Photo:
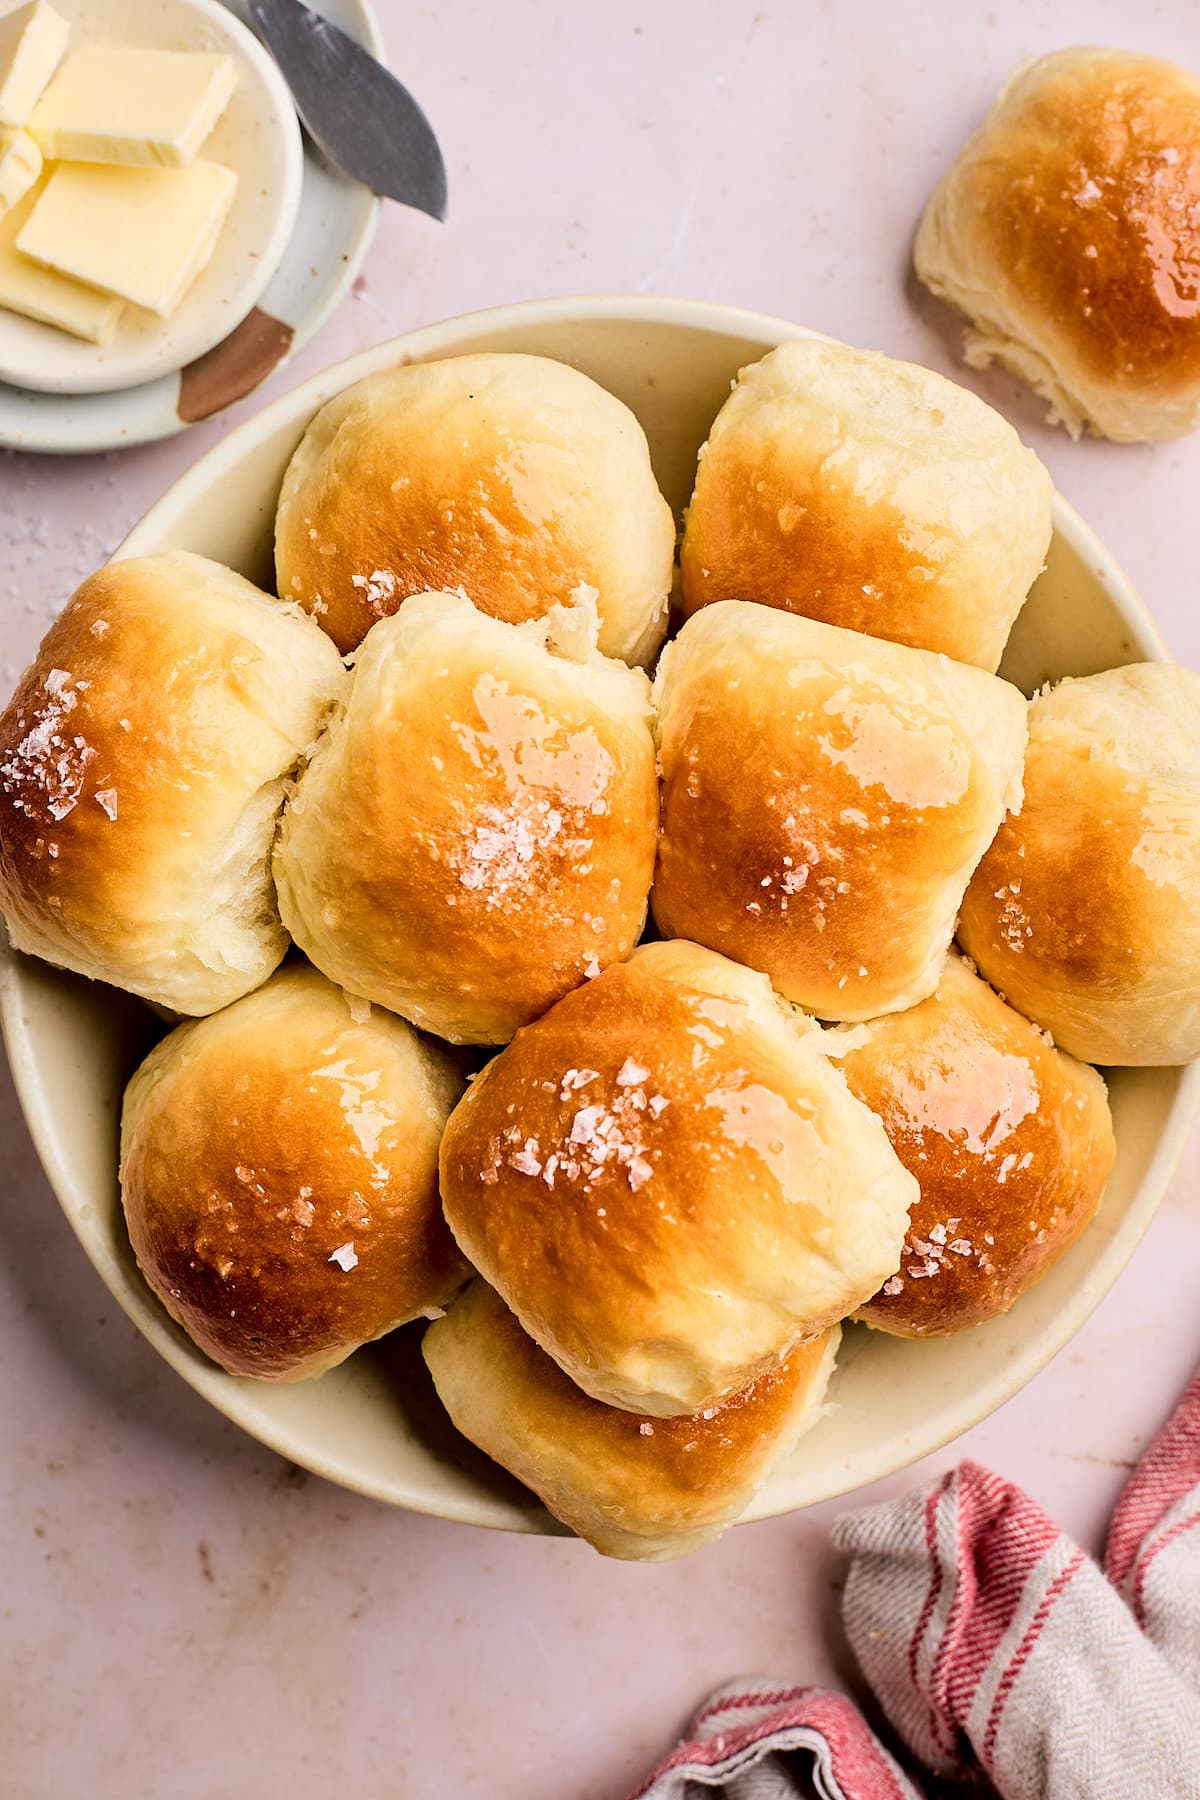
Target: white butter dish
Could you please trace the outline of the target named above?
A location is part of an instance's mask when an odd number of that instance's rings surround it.
[[[93,395],[137,388],[192,364],[230,336],[260,301],[287,248],[297,217],[304,164],[303,148],[291,96],[277,67],[252,35],[219,0],[57,0],[70,25],[72,54],[87,44],[144,45],[155,50],[190,50],[234,63],[236,83],[232,96],[203,145],[203,159],[231,170],[237,179],[236,193],[209,262],[194,277],[172,315],[164,318],[144,305],[125,305],[110,341],[93,344],[11,311],[0,310],[0,383],[52,395]],[[179,175],[187,170],[144,168],[108,172],[134,176]],[[89,262],[86,273],[113,286],[133,287],[133,281],[110,280]],[[56,257],[76,277],[85,272],[81,261]],[[164,281],[156,293],[165,310],[172,298]],[[139,296],[153,298],[149,288],[138,287]]]

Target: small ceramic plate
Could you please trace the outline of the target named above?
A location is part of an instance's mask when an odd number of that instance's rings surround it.
[[[238,87],[200,155],[233,170],[239,180],[233,204],[212,257],[171,317],[163,319],[137,306],[126,306],[111,344],[97,345],[0,308],[0,380],[55,394],[81,395],[125,389],[173,373],[214,349],[252,311],[278,266],[296,225],[304,159],[299,126],[288,87],[277,65],[253,35],[217,0],[56,0],[71,26],[71,47],[95,43],[222,53],[234,58]]]
[[[206,352],[198,344],[158,365],[158,378],[104,392],[46,392],[0,382],[0,445],[41,452],[84,452],[116,448],[163,438],[218,412],[250,392],[318,329],[354,281],[372,238],[380,204],[370,190],[329,170],[305,139],[293,223],[263,241],[255,267],[258,291],[245,290],[242,305],[226,309],[233,328],[209,333]],[[242,0],[222,6],[215,0],[61,0],[79,37],[200,48],[201,14],[215,43],[218,28],[237,40],[243,71],[267,63],[262,93],[271,79],[287,92],[271,60],[230,13],[247,18]],[[320,10],[382,58],[384,48],[368,0],[320,0]],[[225,135],[237,129],[237,96],[203,152],[240,168]],[[2,346],[11,315],[0,314],[0,362],[12,366]],[[106,352],[62,338],[66,346],[93,358]],[[181,323],[209,277],[205,274],[180,312]],[[63,335],[21,320],[29,332],[59,340]],[[181,16],[191,18],[185,35],[177,23]]]

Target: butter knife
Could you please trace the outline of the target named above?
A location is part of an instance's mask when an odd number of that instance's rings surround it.
[[[447,176],[441,150],[429,121],[412,94],[357,41],[299,0],[249,0],[248,10],[252,23],[288,82],[300,117],[310,136],[330,162],[377,193],[444,221],[447,209]]]

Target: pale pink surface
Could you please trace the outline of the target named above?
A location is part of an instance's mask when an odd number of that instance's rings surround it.
[[[118,1313],[75,1243],[40,1172],[4,1073],[0,1133],[6,1163],[0,1355],[5,1391],[1,1571],[0,1790],[22,1800],[208,1799],[241,1790],[312,1800],[338,1795],[433,1800],[607,1800],[650,1764],[708,1688],[738,1672],[845,1681],[848,1661],[836,1624],[838,1568],[826,1538],[833,1507],[739,1530],[689,1562],[648,1569],[605,1563],[579,1543],[490,1535],[390,1511],[306,1477],[241,1435],[182,1385]],[[1134,580],[1179,658],[1200,667],[1194,543],[1200,438],[1153,449],[1070,443],[1012,381],[964,372],[953,319],[914,290],[906,269],[911,234],[928,189],[1017,59],[1076,41],[1138,46],[1200,68],[1200,13],[1188,4],[1014,0],[991,15],[957,0],[839,5],[802,0],[756,10],[751,0],[609,0],[604,7],[446,0],[434,9],[378,0],[395,64],[427,106],[448,155],[452,213],[448,227],[388,208],[359,293],[269,392],[412,325],[510,299],[588,291],[669,292],[752,306],[965,378],[1009,414]],[[1035,1383],[957,1445],[862,1498],[891,1494],[967,1452],[1021,1482],[1085,1544],[1095,1549],[1127,1468],[1166,1416],[1199,1355],[1200,1186],[1192,1151],[1134,1262],[1085,1330]],[[0,686],[5,692],[67,594],[171,480],[261,400],[160,447],[75,461],[0,456]]]

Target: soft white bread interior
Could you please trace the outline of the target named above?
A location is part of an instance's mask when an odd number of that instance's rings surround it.
[[[461,587],[481,610],[513,624],[540,616],[552,607],[590,593],[598,609],[601,651],[637,663],[650,662],[665,632],[675,541],[674,519],[654,480],[645,433],[631,410],[584,374],[558,361],[530,355],[489,353],[407,365],[369,376],[333,399],[317,414],[286,472],[278,509],[276,551],[279,592],[311,610],[344,652],[354,648],[378,619],[391,614],[408,594]]]
[[[668,1417],[712,1406],[776,1366],[797,1344],[817,1337],[868,1298],[897,1265],[916,1184],[895,1156],[878,1119],[853,1097],[827,1056],[825,1033],[773,993],[765,978],[693,943],[646,944],[526,1027],[474,1081],[449,1121],[441,1152],[442,1199],[447,1219],[464,1254],[571,1379],[595,1399],[645,1415]]]
[[[654,688],[663,783],[662,832],[651,907],[662,934],[693,939],[766,973],[780,993],[824,1020],[856,1020],[914,1005],[935,989],[966,882],[1007,812],[1019,806],[1027,708],[1020,691],[999,678],[940,656],[747,603],[722,602],[693,617],[662,656]]]
[[[1005,822],[970,883],[962,908],[959,938],[984,975],[1021,1011],[1047,1029],[1062,1048],[1083,1060],[1109,1065],[1179,1064],[1200,1055],[1200,675],[1172,664],[1148,662],[1063,681],[1031,702],[1023,811]]]
[[[469,1274],[440,1216],[436,1159],[441,1131],[464,1083],[452,1056],[382,1010],[345,995],[310,967],[290,962],[257,991],[212,1017],[178,1027],[154,1049],[127,1086],[122,1125],[121,1178],[125,1216],[138,1264],[164,1307],[204,1352],[232,1373],[288,1382],[321,1373],[365,1342],[447,1302]]]
[[[459,595],[410,597],[395,616],[374,626],[357,654],[350,695],[318,746],[287,809],[274,863],[284,921],[309,958],[335,981],[453,1042],[502,1042],[588,976],[630,952],[644,924],[656,843],[658,800],[648,681],[643,673],[601,656],[588,644],[587,607],[561,610],[518,628],[481,614]]]
[[[820,1417],[841,1336],[838,1326],[799,1347],[745,1390],[694,1415],[666,1419],[646,1417],[604,1405],[581,1392],[525,1332],[492,1289],[477,1280],[425,1334],[422,1348],[440,1397],[458,1430],[535,1492],[553,1515],[605,1555],[629,1560],[662,1561],[682,1556],[713,1540],[739,1516],[772,1469]]]
[[[920,1185],[898,1267],[856,1317],[893,1334],[915,1337],[950,1335],[1004,1313],[1055,1264],[1092,1220],[1112,1167],[1115,1149],[1105,1086],[1097,1072],[1056,1049],[1047,1035],[1004,1002],[957,954],[949,955],[935,994],[915,1008],[832,1034],[846,1049],[839,1061],[851,1090],[880,1117],[895,1151]]]
[[[347,681],[333,645],[300,610],[264,595],[237,574],[195,555],[169,552],[108,565],[83,584],[48,633],[0,721],[0,902],[14,947],[188,1015],[212,1012],[263,982],[287,949],[268,864],[286,781]]]
[[[965,357],[974,367],[1000,361],[1050,402],[1051,414],[1077,436],[1084,427],[1118,441],[1158,440],[1192,431],[1200,420],[1200,311],[1196,283],[1197,210],[1200,203],[1200,80],[1191,72],[1152,56],[1077,46],[1020,66],[1003,90],[984,123],[958,155],[931,197],[916,238],[914,262],[921,281],[969,317]]]
[[[1043,564],[1050,540],[1052,485],[1046,470],[1003,418],[972,393],[927,369],[814,337],[786,343],[743,371],[713,425],[701,456],[681,552],[682,598],[688,614],[716,600],[752,601],[955,658],[995,672],[1015,618]]]

